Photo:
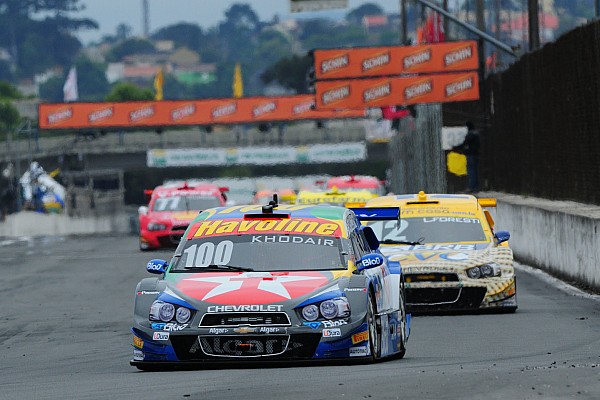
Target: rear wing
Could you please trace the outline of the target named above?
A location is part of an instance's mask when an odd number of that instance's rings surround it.
[[[497,206],[497,202],[496,198],[478,198],[477,200],[481,207],[490,208],[490,207],[493,208]]]
[[[350,208],[356,215],[360,221],[374,221],[395,220],[400,221],[400,207],[373,207],[371,208]]]

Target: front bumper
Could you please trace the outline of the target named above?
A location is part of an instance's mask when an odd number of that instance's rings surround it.
[[[145,250],[163,248],[174,248],[179,244],[180,240],[184,233],[184,231],[142,231],[140,235],[140,248]]]

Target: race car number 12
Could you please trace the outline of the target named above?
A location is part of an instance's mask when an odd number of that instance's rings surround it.
[[[195,244],[191,246],[184,251],[186,255],[186,268],[199,267],[204,267],[215,264],[216,265],[227,265],[231,259],[234,245],[232,241],[226,240],[216,245],[210,242],[206,242],[200,245]]]

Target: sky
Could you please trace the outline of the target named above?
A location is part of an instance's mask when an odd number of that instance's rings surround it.
[[[250,4],[261,20],[268,21],[276,14],[283,18],[290,16],[290,6],[288,0],[149,0],[150,16],[150,31],[154,32],[162,27],[182,22],[196,23],[205,29],[216,25],[224,19],[224,12],[234,4],[239,3]],[[78,18],[86,17],[95,20],[100,26],[99,30],[89,31],[82,31],[77,35],[84,44],[99,40],[103,35],[115,33],[116,28],[119,24],[124,23],[132,27],[132,34],[137,35],[142,34],[142,0],[80,0],[80,4],[86,6],[85,10],[77,14]],[[380,5],[387,12],[399,12],[399,0],[349,0],[349,7],[347,11],[369,2]],[[327,12],[311,13],[316,16],[327,15]],[[306,16],[306,12],[293,15]]]

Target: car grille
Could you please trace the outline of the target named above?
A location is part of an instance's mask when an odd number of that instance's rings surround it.
[[[185,231],[188,227],[189,225],[187,224],[185,225],[177,225],[173,226],[171,230],[174,231]]]
[[[171,234],[173,235],[166,236],[162,236],[158,237],[158,240],[160,247],[176,247],[179,243],[182,236],[183,235]]]
[[[289,318],[286,313],[219,313],[217,314],[205,314],[202,319],[200,326],[230,326],[247,325],[251,326],[260,325],[274,325],[287,326],[291,325]]]
[[[270,359],[287,360],[308,359],[313,357],[321,338],[321,333],[308,333],[306,334],[278,335],[242,335],[230,336],[226,335],[212,336],[201,336],[183,335],[171,336],[170,340],[178,359],[182,361],[209,361],[218,358],[224,360],[229,359],[270,357]]]
[[[458,275],[454,273],[418,273],[420,274],[406,273],[405,278],[406,282],[458,282],[459,280]]]
[[[435,304],[452,303],[457,301],[461,292],[461,288],[424,288],[414,289],[406,288],[406,301],[410,304]]]

